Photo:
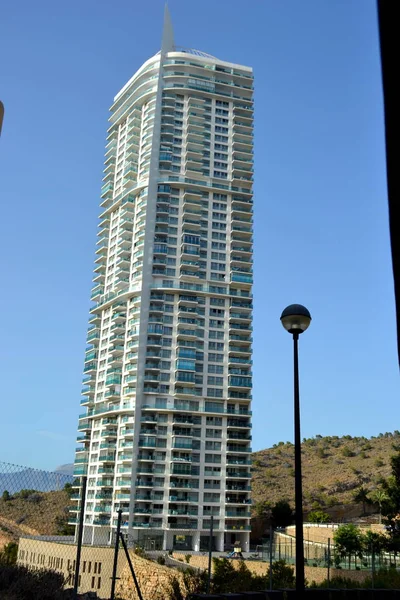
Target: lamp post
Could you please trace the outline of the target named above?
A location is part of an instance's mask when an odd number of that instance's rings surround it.
[[[303,517],[302,496],[301,444],[300,419],[299,388],[298,353],[298,341],[299,335],[305,331],[309,326],[311,321],[311,316],[307,308],[301,305],[294,304],[289,306],[283,311],[280,319],[284,328],[293,335],[294,351],[294,426],[295,448],[295,516],[296,546],[295,550],[296,558],[296,592],[300,595],[303,591],[305,586],[304,565]]]

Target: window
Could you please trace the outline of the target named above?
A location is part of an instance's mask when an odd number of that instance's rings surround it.
[[[209,331],[209,339],[224,339],[224,332],[222,331]]]
[[[225,271],[226,269],[225,264],[223,263],[219,263],[211,262],[211,268],[212,270],[221,271]]]
[[[208,358],[210,362],[223,362],[223,354],[209,353]]]
[[[215,385],[222,386],[223,384],[223,377],[208,376],[207,381],[207,383],[211,385]]]
[[[222,328],[224,327],[224,322],[223,320],[211,319],[209,321],[209,327]]]
[[[209,364],[208,367],[208,372],[211,373],[223,374],[223,366],[221,365],[217,365]]]
[[[223,391],[222,389],[214,388],[207,388],[207,396],[211,397],[222,398],[223,396]]]
[[[226,244],[218,242],[212,242],[212,246],[211,244],[212,249],[216,249],[225,250],[226,248]]]

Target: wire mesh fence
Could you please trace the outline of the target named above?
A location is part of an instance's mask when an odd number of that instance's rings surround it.
[[[159,568],[175,567],[177,571],[186,569],[190,562],[180,554],[187,551],[192,532],[185,529],[174,528],[172,538],[178,557],[173,556],[172,547],[169,553],[165,547],[163,531],[140,527],[127,533],[128,513],[121,510],[108,521],[113,526],[104,528],[104,540],[100,543],[93,543],[93,523],[85,513],[92,491],[85,492],[87,480],[85,476],[77,478],[61,472],[51,472],[0,462],[0,598],[9,598],[2,588],[5,579],[10,579],[10,567],[17,569],[15,577],[19,579],[18,592],[10,597],[20,600],[34,600],[28,573],[46,573],[46,585],[49,595],[40,598],[63,598],[63,594],[69,590],[74,599],[90,592],[92,597],[107,599],[121,597],[142,600],[153,600],[156,589],[163,577],[162,571],[154,579],[154,561]],[[93,507],[99,511],[98,520],[104,519],[105,505],[99,502]],[[138,564],[140,583],[136,580],[133,563]],[[144,586],[147,591],[143,596],[139,586]],[[207,547],[211,544],[207,535]],[[197,570],[205,570],[202,564]],[[118,535],[118,520],[121,524]],[[23,590],[26,582],[26,596]]]
[[[77,480],[70,475],[60,472],[49,472],[0,462],[0,572],[14,565],[21,568],[17,578],[21,579],[25,567],[30,571],[41,571],[53,574],[52,586],[55,594],[71,587],[76,593],[96,592],[98,598],[109,598],[114,555],[112,546],[83,546],[78,558],[78,528],[80,509],[83,503],[71,505],[71,497],[80,491],[76,488]],[[0,596],[5,597],[0,588]],[[27,581],[27,589],[31,584]]]
[[[70,589],[74,599],[80,594],[91,592],[94,597],[105,599],[124,598],[135,600],[154,600],[160,588],[178,573],[193,567],[197,573],[208,572],[210,565],[209,551],[220,557],[241,558],[242,550],[248,560],[270,562],[282,560],[289,564],[295,565],[295,538],[279,531],[255,553],[247,553],[240,546],[241,529],[225,537],[225,553],[219,552],[221,539],[220,522],[212,517],[213,527],[201,532],[187,526],[180,528],[177,523],[167,522],[167,529],[147,527],[145,522],[132,522],[133,527],[129,527],[129,505],[120,507],[116,513],[106,515],[109,504],[97,499],[98,491],[89,485],[85,494],[86,477],[75,478],[62,472],[53,473],[0,462],[0,598],[7,598],[2,589],[2,571],[13,565],[23,570],[18,573],[21,588],[21,577],[24,573],[41,572],[49,574],[54,578],[46,586],[54,591],[49,598],[58,598],[56,592]],[[337,556],[331,539],[328,543],[305,541],[304,550],[306,566],[333,569],[374,571],[384,567],[400,568],[400,561],[396,554],[365,552],[361,555]],[[93,517],[85,513],[86,509],[99,520],[107,521],[108,526],[96,530],[97,537],[95,542]],[[19,593],[12,598],[33,600],[34,596]],[[195,535],[198,542],[197,551],[192,551]],[[174,566],[169,575],[161,569]],[[260,573],[266,571],[268,565],[260,565]],[[99,533],[105,532],[103,540],[99,544]]]
[[[333,539],[329,539],[325,543],[309,541],[304,540],[304,558],[305,566],[316,567],[329,568],[340,570],[364,570],[369,571],[392,568],[400,569],[400,558],[397,553],[391,552],[378,551],[373,548],[355,553],[350,553],[343,555],[338,554],[333,543]],[[275,532],[273,536],[272,545],[269,541],[264,543],[262,547],[262,559],[269,562],[271,554],[273,561],[282,560],[289,564],[295,565],[296,561],[295,537]]]

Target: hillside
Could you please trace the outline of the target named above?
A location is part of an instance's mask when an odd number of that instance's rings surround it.
[[[44,535],[56,535],[62,533],[63,526],[67,521],[67,508],[70,503],[68,494],[64,491],[57,491],[55,492],[44,492],[34,493],[26,498],[17,497],[6,500],[0,499],[0,548],[9,541],[16,540],[19,536],[24,534],[33,535],[43,534]]]
[[[351,504],[354,493],[362,486],[371,491],[376,488],[380,478],[390,476],[390,457],[400,449],[400,432],[396,431],[370,438],[345,436],[341,437],[333,436],[311,438],[303,440],[302,451],[304,506],[305,510],[320,507],[327,507],[339,504]],[[252,493],[253,507],[257,502],[266,501],[273,504],[279,500],[286,499],[294,506],[294,444],[281,442],[272,448],[253,453]]]

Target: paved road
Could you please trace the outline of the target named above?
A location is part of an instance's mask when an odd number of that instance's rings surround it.
[[[146,555],[153,560],[157,560],[158,556],[163,556],[165,560],[165,565],[171,567],[175,568],[181,571],[184,571],[188,569],[196,570],[200,571],[203,570],[192,566],[191,565],[172,558],[167,552],[163,551],[146,551]],[[198,554],[205,554],[199,552]],[[195,553],[190,553],[193,554]]]

